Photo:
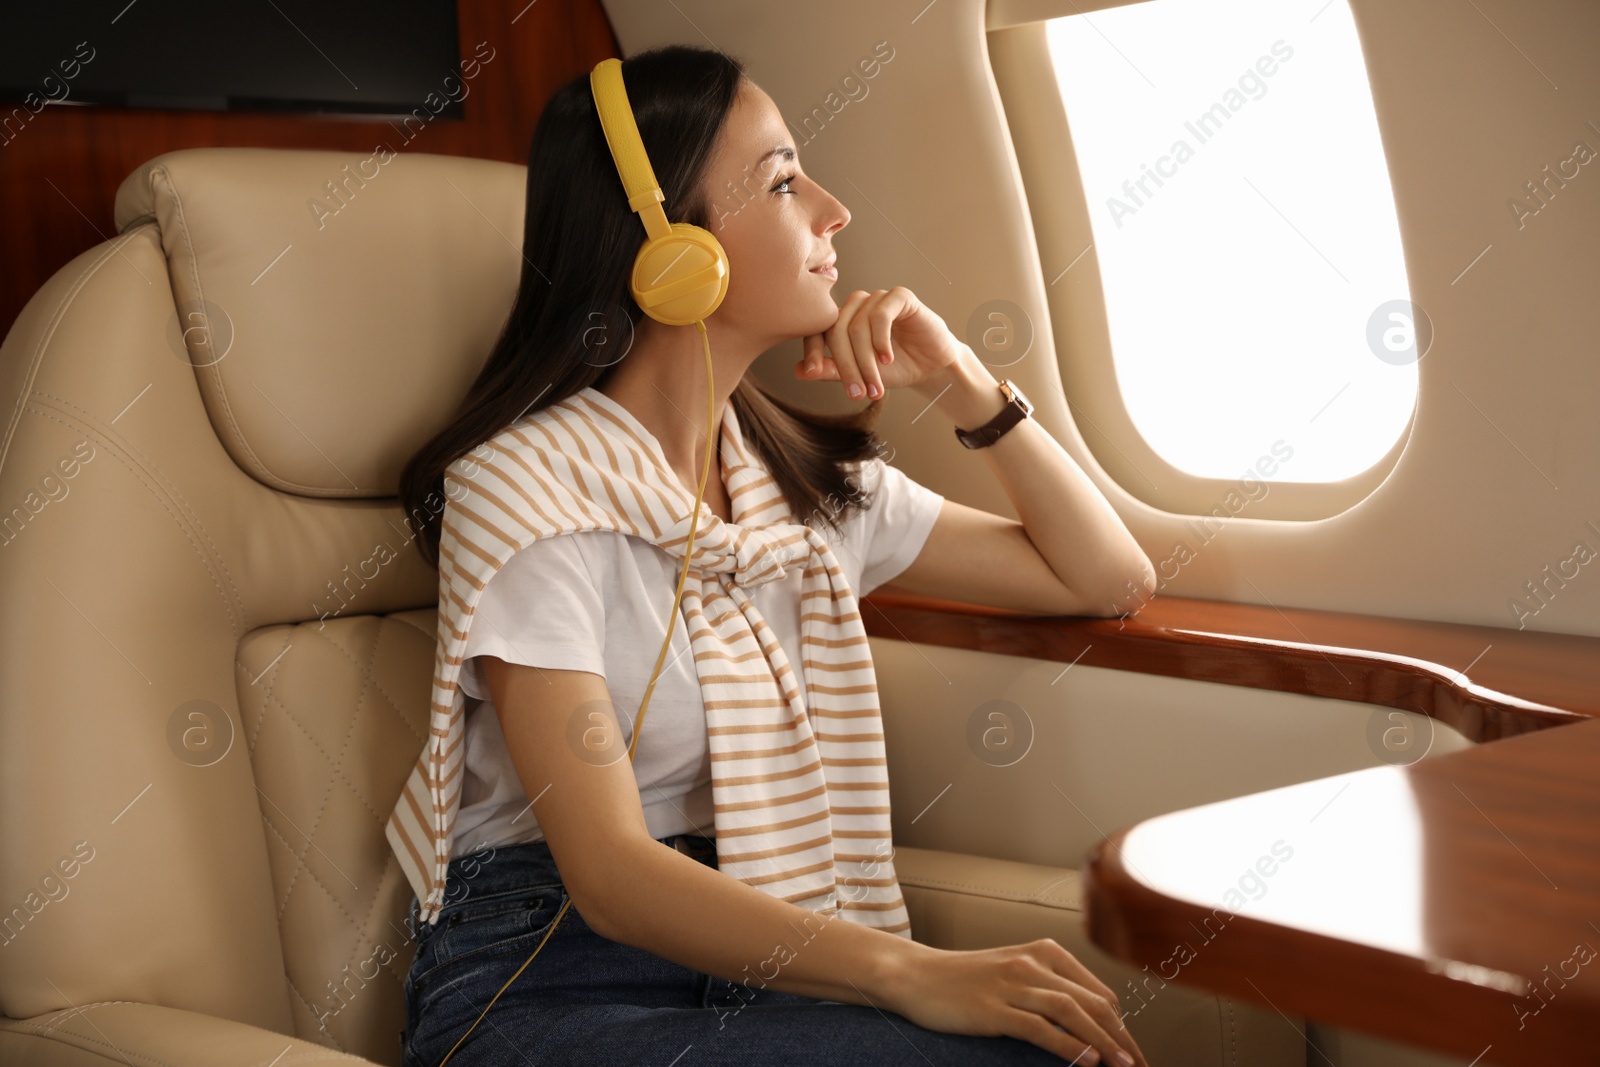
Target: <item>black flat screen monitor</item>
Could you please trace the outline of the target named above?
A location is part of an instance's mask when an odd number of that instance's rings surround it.
[[[455,0],[246,0],[242,2],[207,0],[94,0],[90,2],[31,3],[8,15],[0,35],[0,101],[38,111],[41,106],[84,104],[130,108],[342,114],[377,117],[406,115],[423,108],[431,117],[460,118],[467,89],[463,83]]]

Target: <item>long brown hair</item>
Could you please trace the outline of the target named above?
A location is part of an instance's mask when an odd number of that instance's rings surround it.
[[[643,316],[628,287],[628,277],[644,235],[637,217],[629,208],[584,73],[563,86],[546,105],[535,130],[528,157],[523,259],[518,292],[501,333],[481,371],[449,422],[412,457],[400,475],[400,498],[424,559],[437,567],[445,471],[450,465],[522,417],[605,381],[616,362],[604,352],[616,337],[627,337]],[[708,226],[710,204],[695,192],[745,75],[743,63],[718,51],[675,45],[644,51],[622,62],[624,81],[644,146],[664,195],[669,221]],[[748,372],[729,396],[744,436],[764,462],[799,522],[825,522],[838,531],[850,509],[867,506],[852,465],[886,451],[873,429],[882,405],[881,397],[861,410],[833,417],[796,408],[770,393]]]

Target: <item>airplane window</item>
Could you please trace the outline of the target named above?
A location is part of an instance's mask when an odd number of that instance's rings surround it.
[[[1269,482],[1332,482],[1367,470],[1392,450],[1410,422],[1418,392],[1418,364],[1433,336],[1424,314],[1413,307],[1387,167],[1357,32],[1346,0],[1285,4],[1280,0],[1153,1],[1050,20],[1049,49],[1083,182],[1101,274],[1117,384],[1133,424],[1152,449],[1172,466],[1200,477],[1230,478],[1255,465]],[[1270,474],[1256,462],[1270,451],[1278,457]]]

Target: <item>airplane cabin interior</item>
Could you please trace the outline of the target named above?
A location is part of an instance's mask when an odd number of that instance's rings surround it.
[[[778,337],[745,371],[777,402],[830,418],[862,411],[842,372],[883,380],[875,431],[900,479],[862,592],[811,567],[829,621],[869,649],[875,696],[860,704],[887,769],[884,878],[838,879],[903,901],[909,929],[839,904],[837,914],[954,956],[1051,940],[1115,996],[1108,1010],[1152,1067],[1509,1067],[1600,1064],[1600,254],[1600,6],[1581,0],[812,0],[574,0],[235,5],[113,1],[14,13],[0,40],[0,590],[0,1063],[22,1067],[416,1064],[416,957],[465,939],[477,900],[435,879],[462,851],[426,856],[485,757],[460,747],[462,618],[490,575],[537,537],[596,529],[587,498],[546,508],[507,476],[505,514],[541,515],[540,532],[437,501],[420,517],[401,494],[409,463],[467,408],[516,387],[484,370],[515,332],[524,295],[616,250],[555,209],[532,226],[534,132],[564,85],[601,96],[599,72],[669,45],[732,56],[777,109],[799,177],[768,163],[710,190],[706,229],[734,237],[661,299],[710,290],[749,317],[738,268],[889,330],[900,365],[871,366],[866,325],[824,334],[836,377],[807,380],[799,313],[761,304]],[[613,156],[556,163],[609,175],[583,193],[632,226],[626,257],[642,244],[701,110],[671,120],[638,91],[603,126]],[[672,329],[694,384],[675,442],[706,441],[708,361],[737,329],[646,313],[640,270],[627,323],[564,306],[571,334],[599,329],[607,374]],[[471,455],[569,486],[604,468],[635,489],[652,473],[553,430],[553,412],[613,412],[596,387],[587,407],[524,405],[542,474],[501,446]],[[703,522],[744,576],[750,468],[703,489]],[[851,690],[828,688],[809,652],[786,671],[805,744],[821,746]],[[439,966],[508,959],[487,989],[514,996],[514,965],[561,942],[518,911],[516,928]],[[630,623],[656,635],[622,651],[639,676],[698,680],[703,654],[662,663],[666,581]],[[455,1062],[532,1063],[483,997]],[[918,1062],[912,1021],[881,1010],[883,1026],[852,1062]],[[796,233],[838,254],[823,282],[759,259]],[[845,870],[868,817],[834,806],[819,870]],[[716,1060],[704,1045],[625,1062],[733,1063],[746,1019],[730,1020]],[[730,863],[738,812],[718,801],[717,829],[683,815]],[[836,799],[871,758],[808,765]],[[953,425],[962,366],[994,408]],[[629,170],[623,136],[638,117],[656,173]],[[661,565],[688,613],[683,545]],[[903,544],[892,524],[938,501],[946,503]],[[451,549],[433,563],[418,549],[428,521]],[[443,899],[443,920],[424,945],[415,919]],[[641,872],[629,891],[642,907],[666,888]],[[733,401],[746,445],[774,440]],[[989,513],[958,535],[949,504]],[[798,535],[788,560],[835,557]],[[583,252],[544,263],[535,237]],[[564,381],[621,381],[573,362]],[[683,526],[698,488],[679,464]],[[1150,565],[1145,583],[1123,564],[1133,543]],[[612,495],[611,530],[641,513]],[[988,446],[964,436],[997,409]]]

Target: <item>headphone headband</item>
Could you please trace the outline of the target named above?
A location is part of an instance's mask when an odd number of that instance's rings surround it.
[[[667,234],[671,230],[661,205],[664,198],[643,145],[623,80],[621,60],[609,58],[595,65],[590,76],[591,86],[607,144],[623,183],[630,209],[639,214],[649,237],[654,238]]]

